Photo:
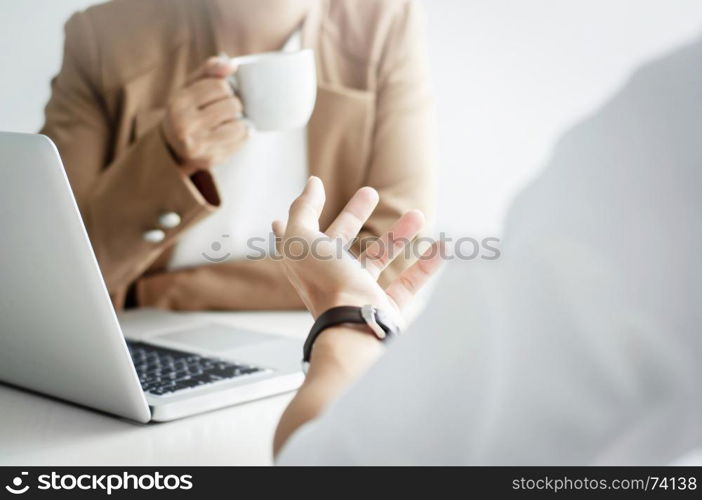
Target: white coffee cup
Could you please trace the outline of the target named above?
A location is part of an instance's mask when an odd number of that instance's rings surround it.
[[[312,48],[288,52],[271,52],[237,57],[230,59],[237,67],[236,73],[228,78],[234,90],[243,102],[244,118],[256,131],[279,131],[299,128],[306,125],[310,118],[315,104],[317,86],[315,60]]]

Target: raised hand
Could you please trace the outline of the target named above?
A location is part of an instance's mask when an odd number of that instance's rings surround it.
[[[416,210],[409,211],[399,218],[385,235],[370,244],[358,259],[343,249],[356,238],[363,225],[378,204],[378,193],[369,186],[359,189],[324,233],[320,230],[319,220],[325,201],[324,186],[318,177],[310,177],[302,193],[291,205],[287,224],[278,220],[273,222],[273,230],[279,240],[278,249],[282,256],[287,276],[309,310],[315,318],[330,308],[344,305],[359,306],[370,304],[394,316],[398,324],[402,324],[402,311],[412,300],[417,292],[439,268],[441,263],[440,243],[436,242],[411,266],[399,275],[387,289],[383,290],[377,282],[379,275],[421,229],[424,223],[424,215]]]

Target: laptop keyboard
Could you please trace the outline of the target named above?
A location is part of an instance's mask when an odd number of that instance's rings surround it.
[[[196,354],[156,346],[140,342],[126,341],[143,389],[147,393],[157,395],[163,395],[197,387],[264,371],[262,368],[229,362],[219,359],[201,356]]]

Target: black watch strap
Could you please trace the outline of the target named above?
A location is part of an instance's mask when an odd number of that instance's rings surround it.
[[[343,306],[331,308],[319,316],[312,327],[303,347],[303,368],[309,363],[313,345],[316,339],[322,331],[328,328],[342,324],[358,324],[367,325],[381,341],[385,341],[399,335],[399,327],[383,312],[369,305],[361,307],[351,306]]]

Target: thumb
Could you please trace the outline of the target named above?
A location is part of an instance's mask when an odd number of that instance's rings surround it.
[[[281,255],[281,248],[286,230],[286,223],[280,220],[274,220],[272,224],[272,228],[275,238],[275,245],[277,253]]]
[[[236,69],[236,65],[232,63],[229,57],[223,54],[224,55],[214,56],[209,58],[188,78],[188,85],[198,80],[205,78],[224,78],[234,73]]]

